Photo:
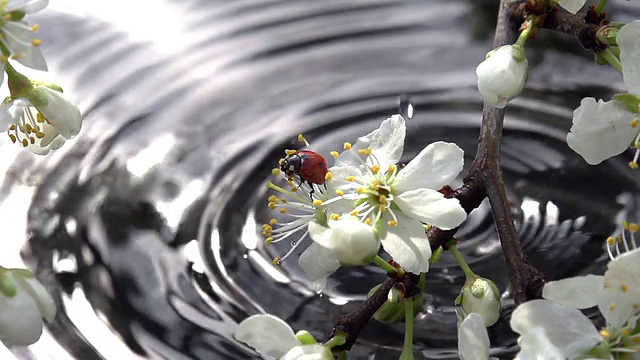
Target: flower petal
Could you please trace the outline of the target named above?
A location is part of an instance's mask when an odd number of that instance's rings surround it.
[[[573,112],[573,124],[567,136],[567,143],[569,147],[584,158],[586,162],[592,165],[598,164],[606,159],[624,152],[639,132],[631,127],[631,121],[636,117],[626,107],[617,101],[610,101],[604,102],[600,100],[596,103],[595,98],[583,98],[580,106]]]
[[[307,345],[297,346],[293,348],[283,357],[278,360],[335,360],[330,350],[324,346],[317,344],[309,344]]]
[[[49,4],[49,0],[9,0],[5,8],[5,13],[14,11],[19,10],[27,14],[32,14],[45,8]]]
[[[359,138],[354,145],[353,143],[352,150],[343,151],[336,160],[336,164],[341,166],[343,165],[360,166],[366,161],[366,157],[357,151],[361,149],[366,149],[370,147],[381,168],[385,169],[390,165],[395,165],[400,159],[402,154],[406,132],[406,127],[404,118],[399,115],[394,115],[383,121],[379,128],[365,136]],[[369,166],[377,164],[369,163]]]
[[[352,166],[335,166],[329,169],[332,175],[332,179],[325,182],[327,186],[327,193],[332,197],[339,190],[345,194],[344,199],[335,201],[328,205],[329,212],[338,214],[347,213],[354,209],[354,200],[359,196],[357,192],[359,188],[365,186],[363,181],[367,181],[359,168]],[[357,179],[351,182],[346,179],[351,176],[353,176]]]
[[[621,255],[609,263],[608,268],[604,276],[604,286],[600,293],[598,305],[601,312],[609,324],[618,329],[624,326],[632,315],[640,314],[640,249],[636,249]]]
[[[458,330],[458,345],[460,358],[463,360],[487,360],[489,356],[490,343],[486,328],[481,316],[475,313],[472,313],[463,320]]]
[[[336,221],[329,221],[329,230],[314,222],[309,222],[309,233],[314,241],[330,251],[332,256],[336,259],[343,265],[363,265],[369,263],[378,252],[380,245],[380,241],[374,232],[372,227],[363,223],[355,217],[348,216]]]
[[[292,329],[288,324],[281,319],[275,316],[267,314],[252,315],[239,324],[234,337],[239,341],[243,342],[252,347],[258,352],[263,355],[279,358],[286,354],[292,348],[301,344],[299,340],[296,338]]]
[[[33,46],[32,42],[33,38],[33,33],[26,21],[20,21],[19,25],[11,21],[5,23],[3,32],[6,41],[11,52],[18,55],[17,61],[21,64],[30,68],[43,71],[47,71],[47,65],[44,57],[38,46]]]
[[[604,282],[604,276],[588,275],[569,278],[561,280],[548,282],[544,285],[543,292],[543,298],[565,306],[580,309],[586,309],[597,305],[597,298],[593,295],[599,293],[602,289]]]
[[[429,189],[417,189],[401,193],[395,197],[393,201],[405,215],[445,230],[451,229],[457,227],[466,219],[467,215],[457,199],[453,198],[445,198],[444,195],[437,191]]]
[[[81,128],[81,114],[79,108],[72,103],[60,92],[41,85],[38,89],[39,90],[43,91],[47,98],[48,102],[47,106],[38,106],[37,108],[53,127],[55,127],[64,138],[69,139],[78,134]]]
[[[23,99],[18,99],[13,101],[12,101],[7,104],[0,106],[0,131],[6,131],[11,124],[16,124],[19,120],[24,111],[30,104],[27,100]]]
[[[382,239],[382,245],[385,251],[391,255],[395,261],[407,271],[417,274],[423,272],[427,272],[429,268],[429,263],[428,261],[432,254],[430,244],[426,235],[425,230],[421,223],[400,213],[396,213],[398,225],[394,227],[387,226],[380,235]]]
[[[313,282],[314,291],[321,292],[326,285],[326,278],[334,272],[340,267],[340,262],[332,256],[331,250],[325,248],[314,241],[301,255],[298,260],[298,264],[310,278]],[[309,225],[310,233],[312,227],[313,221]]]
[[[518,360],[564,360],[565,358],[561,350],[552,344],[547,335],[543,327],[539,326],[535,326],[526,333],[521,336],[518,340],[521,350],[517,355],[515,359]]]
[[[543,327],[550,342],[556,347],[561,350],[564,356],[570,358],[579,355],[592,348],[601,341],[601,337],[596,329],[589,319],[578,310],[571,308],[546,300],[532,300],[517,307],[513,312],[510,323],[513,330],[521,335],[525,335],[535,326]]]
[[[27,346],[33,344],[40,338],[42,331],[43,321],[35,301],[26,292],[19,289],[14,297],[10,298],[0,294],[0,340],[7,346]]]
[[[34,301],[38,308],[40,315],[48,322],[52,322],[56,314],[56,306],[52,297],[46,289],[38,280],[33,277],[30,278],[22,276],[15,275],[14,280]]]
[[[422,188],[437,190],[441,189],[445,185],[450,184],[462,170],[464,162],[463,156],[464,154],[463,150],[453,143],[441,142],[436,142],[429,145],[425,148],[399,172],[393,184],[393,189],[399,193],[411,190]]]
[[[559,5],[569,12],[573,14],[575,14],[585,5],[586,1],[587,0],[558,0],[558,5]]]
[[[625,85],[629,93],[640,95],[640,64],[638,60],[640,57],[640,43],[637,38],[640,38],[640,21],[636,20],[622,27],[617,34],[617,41],[620,52],[620,58],[622,66]]]

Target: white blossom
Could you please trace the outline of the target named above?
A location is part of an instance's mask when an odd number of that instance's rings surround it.
[[[328,228],[311,221],[308,225],[310,234],[314,242],[299,258],[299,266],[312,278],[316,291],[321,291],[326,283],[326,277],[333,273],[341,266],[351,266],[368,264],[378,252],[380,245],[380,241],[375,234],[373,228],[361,222],[356,217],[348,216],[335,220],[329,220]]]
[[[557,3],[562,7],[569,12],[573,14],[575,14],[585,5],[586,1],[587,0],[558,0]]]
[[[629,166],[633,168],[638,168],[640,141],[639,114],[632,111],[622,102],[617,100],[606,101],[584,98],[580,106],[573,112],[573,122],[570,132],[567,136],[567,142],[570,148],[577,152],[590,164],[595,165],[613,156],[620,154],[630,147],[637,149],[635,155]],[[629,94],[640,97],[640,44],[637,40],[640,36],[640,21],[635,21],[624,26],[618,31],[617,38],[625,85]]]
[[[640,347],[637,342],[638,334],[634,334],[640,312],[640,249],[634,249],[620,255],[610,262],[604,276],[588,275],[546,283],[543,292],[543,297],[548,300],[534,300],[521,305],[514,311],[511,321],[512,329],[522,335],[521,342],[526,342],[528,337],[533,341],[541,342],[540,336],[546,335],[546,341],[550,342],[567,358],[580,357],[599,344],[615,358],[625,353],[637,351]],[[587,317],[578,310],[597,306],[606,320],[607,326],[599,332]],[[536,327],[540,327],[544,330],[534,337],[527,334]],[[526,346],[528,352],[545,351],[545,349],[534,346]]]
[[[34,37],[34,33],[38,28],[38,24],[31,26],[22,18],[22,14],[32,14],[41,10],[48,5],[49,0],[9,0],[0,2],[0,8],[2,15],[0,18],[0,42],[11,54],[10,58],[15,60],[23,65],[37,70],[46,71],[47,67],[45,60],[39,48],[41,42],[40,39]],[[4,70],[4,63],[8,58],[4,58],[0,63],[0,84],[2,81],[2,77]]]
[[[486,59],[476,67],[476,72],[478,79],[478,88],[481,96],[484,102],[491,106],[499,108],[504,108],[509,101],[519,95],[524,87],[527,77],[527,71],[528,63],[522,47],[511,45],[506,45],[495,49],[488,53]]]
[[[35,86],[30,94],[37,94],[39,105],[34,106],[30,100],[24,98],[8,99],[0,107],[0,129],[5,129],[12,142],[16,143],[37,154],[44,155],[62,146],[66,140],[77,135],[81,127],[81,114],[78,108],[72,103],[60,92],[45,86]]]
[[[329,350],[324,346],[317,344],[307,344],[300,341],[289,325],[281,319],[275,316],[267,314],[260,314],[251,316],[243,321],[239,324],[234,337],[239,341],[243,342],[253,348],[262,355],[275,358],[282,360],[333,360],[334,358]],[[309,333],[302,331],[298,334],[304,334],[303,338],[309,338]]]
[[[0,340],[7,346],[27,346],[36,342],[41,336],[43,325],[43,318],[48,322],[53,321],[56,313],[56,307],[51,297],[44,287],[38,282],[28,270],[22,269],[2,269],[0,293]]]
[[[400,161],[406,132],[405,120],[399,115],[395,115],[382,122],[380,128],[361,138],[353,145],[346,143],[344,152],[337,157],[336,165],[329,169],[333,176],[331,181],[327,182],[328,192],[342,194],[342,199],[332,204],[330,211],[339,214],[347,213],[356,217],[366,224],[373,226],[381,240],[384,248],[405,270],[415,273],[428,272],[431,249],[425,233],[423,222],[444,229],[451,229],[460,225],[466,218],[466,213],[457,199],[444,197],[438,190],[453,181],[463,167],[463,151],[456,144],[441,142],[431,143],[401,170],[396,164]]]

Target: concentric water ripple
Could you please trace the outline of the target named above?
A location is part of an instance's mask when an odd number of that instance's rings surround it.
[[[232,338],[237,323],[250,314],[266,311],[286,319],[296,329],[307,329],[321,339],[331,331],[333,317],[357,308],[370,288],[384,280],[384,273],[373,267],[338,270],[322,296],[316,295],[293,257],[276,270],[270,259],[287,251],[288,243],[265,247],[259,226],[273,216],[266,206],[271,169],[301,131],[317,151],[325,155],[377,127],[382,120],[396,111],[399,97],[406,96],[417,110],[409,122],[404,161],[408,161],[432,140],[456,141],[465,151],[465,172],[475,153],[481,115],[474,70],[490,47],[496,3],[483,1],[243,1],[144,1],[118,6],[70,0],[53,4],[38,17],[50,66],[66,90],[84,109],[85,123],[77,142],[45,158],[37,158],[5,143],[1,151],[13,154],[0,190],[3,226],[23,255],[6,261],[27,263],[56,296],[61,312],[37,345],[13,351],[23,359],[246,359],[258,356]],[[638,219],[638,182],[621,157],[592,168],[567,147],[564,140],[572,110],[586,94],[606,97],[622,88],[618,75],[594,64],[570,39],[541,33],[529,48],[530,77],[525,93],[508,108],[503,151],[504,178],[523,245],[532,262],[552,280],[587,272],[602,272],[605,256],[603,241],[623,218]],[[416,320],[415,342],[417,351],[428,359],[457,358],[453,301],[465,278],[447,254],[428,274],[426,304]],[[513,307],[504,263],[489,207],[486,203],[473,212],[458,234],[460,246],[475,272],[493,279],[503,293],[506,307],[501,320],[489,330],[495,355],[509,356],[515,349],[515,336],[509,331],[508,318]],[[400,354],[404,326],[368,323],[349,359],[396,359]],[[622,1],[610,13],[640,14],[640,7]]]

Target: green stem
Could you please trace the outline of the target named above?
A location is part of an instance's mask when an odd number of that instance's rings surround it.
[[[603,51],[600,54],[609,64],[621,74],[624,75],[623,72],[621,63],[617,56],[608,48]]]
[[[377,265],[383,269],[388,273],[396,273],[400,274],[400,270],[396,268],[380,257],[380,256],[376,255],[371,262]]]
[[[324,346],[330,349],[342,345],[346,342],[347,338],[347,336],[346,335],[342,333],[338,333],[324,344]]]
[[[413,349],[413,340],[414,322],[413,301],[412,297],[404,300],[405,312],[405,328],[404,343],[403,350],[398,360],[414,360]]]
[[[600,0],[596,6],[595,6],[594,10],[598,16],[599,15],[603,12],[603,11],[608,1],[609,0]]]
[[[420,291],[424,290],[424,289],[426,285],[426,273],[420,273],[420,277],[417,285],[418,289],[422,290]]]
[[[448,246],[449,251],[452,253],[461,269],[464,273],[467,278],[476,277],[476,274],[473,272],[464,259],[463,255],[460,252],[455,244],[452,244]]]
[[[520,34],[515,44],[520,46],[524,48],[524,46],[526,42],[529,38],[532,31],[534,27],[533,24],[536,17],[537,16],[531,16],[527,21],[528,25]]]

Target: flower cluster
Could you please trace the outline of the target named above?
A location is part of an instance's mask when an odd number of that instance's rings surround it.
[[[0,130],[5,131],[11,141],[37,154],[43,155],[61,147],[65,141],[77,135],[81,126],[81,115],[79,109],[64,96],[60,87],[55,84],[32,80],[17,71],[8,60],[14,60],[27,67],[43,71],[47,70],[46,62],[39,48],[41,40],[33,36],[38,27],[37,23],[31,27],[24,19],[25,15],[34,13],[47,6],[48,0],[2,0],[0,4],[1,15],[0,20],[0,48],[2,52],[0,59],[0,84],[4,79],[4,72],[8,74],[8,85],[11,95],[0,104]]]
[[[431,249],[425,233],[426,224],[446,229],[457,227],[466,219],[466,213],[457,199],[445,197],[439,190],[454,180],[463,167],[463,152],[456,144],[437,142],[429,145],[402,169],[397,165],[401,158],[406,131],[405,119],[399,115],[395,115],[382,122],[381,126],[369,134],[358,139],[354,144],[345,143],[343,153],[332,152],[336,164],[327,170],[323,182],[312,183],[305,178],[306,165],[303,161],[313,161],[316,155],[288,150],[288,157],[280,162],[286,166],[273,170],[276,175],[289,172],[287,179],[291,191],[271,183],[267,186],[287,196],[280,198],[274,195],[269,198],[269,208],[293,216],[293,221],[280,223],[275,218],[261,228],[269,243],[281,241],[298,232],[301,238],[293,241],[294,249],[308,233],[315,242],[299,257],[299,264],[315,282],[316,290],[322,290],[326,277],[341,267],[368,264],[377,254],[381,245],[405,271],[417,273],[428,272]],[[293,164],[303,169],[298,175],[289,168]],[[290,255],[291,251],[281,259],[275,259],[276,263]],[[300,140],[308,144],[301,135]]]

